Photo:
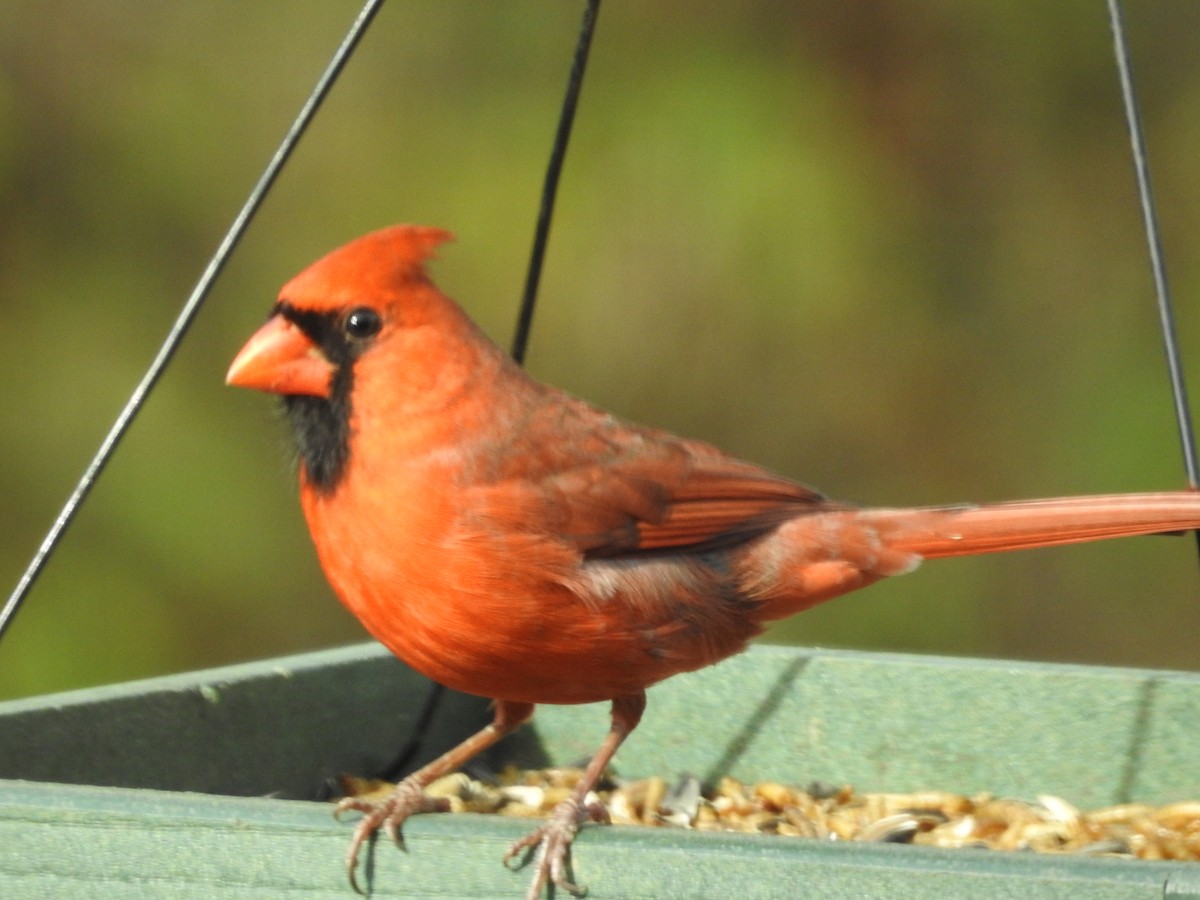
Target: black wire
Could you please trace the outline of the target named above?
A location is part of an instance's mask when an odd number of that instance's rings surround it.
[[[583,16],[564,101],[545,178],[528,271],[511,352],[518,364],[524,361],[545,252],[559,179],[569,140],[601,0],[588,0]]]
[[[518,364],[524,362],[554,206],[558,183],[567,149],[601,0],[588,0],[584,11],[567,85],[566,95],[562,106],[545,178],[528,271],[511,352]],[[421,748],[426,731],[445,695],[445,687],[435,681],[420,712],[412,737],[385,768],[381,777],[390,780],[398,779]]]
[[[1114,39],[1114,51],[1132,150],[1133,160],[1146,233],[1162,334],[1187,479],[1190,487],[1195,490],[1200,482],[1200,471],[1173,309],[1167,277],[1142,125],[1135,92],[1124,25],[1119,0],[1108,0],[1109,17]],[[1197,545],[1200,552],[1200,531],[1196,531]]]
[[[410,737],[401,747],[392,760],[379,772],[378,777],[386,781],[399,781],[411,768],[410,764],[423,747],[433,720],[445,696],[447,688],[439,682],[430,681],[430,690],[412,728]]]
[[[0,639],[4,634],[80,507],[111,458],[117,446],[178,348],[212,286],[310,122],[384,0],[368,0],[317,83],[190,294],[153,361],[121,411],[0,612]]]

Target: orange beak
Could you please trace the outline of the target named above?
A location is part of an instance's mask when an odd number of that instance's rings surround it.
[[[334,368],[325,355],[297,326],[279,314],[270,318],[249,340],[235,358],[226,376],[226,384],[286,395],[309,395],[327,398]]]

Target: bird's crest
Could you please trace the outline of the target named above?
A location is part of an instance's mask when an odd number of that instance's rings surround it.
[[[364,301],[368,298],[381,299],[417,282],[426,281],[425,262],[435,256],[435,250],[440,244],[453,238],[451,232],[433,227],[406,225],[396,225],[367,234],[338,248],[315,262],[285,285],[280,294],[280,300],[313,312],[338,309]]]

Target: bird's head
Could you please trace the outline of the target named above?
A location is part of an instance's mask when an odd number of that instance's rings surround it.
[[[226,377],[227,384],[281,394],[295,433],[306,480],[318,489],[333,489],[341,478],[348,458],[355,382],[374,378],[393,382],[385,393],[399,395],[404,372],[387,364],[385,347],[402,348],[405,337],[419,331],[450,333],[464,315],[429,283],[424,266],[438,245],[452,237],[448,232],[434,228],[400,225],[373,232],[331,252],[285,284],[266,322],[247,342],[235,358]],[[410,355],[406,371],[435,368]],[[442,328],[421,329],[427,323]],[[380,363],[372,370],[367,360]]]
[[[420,315],[419,305],[413,303],[414,288],[428,284],[424,266],[438,245],[452,237],[448,232],[433,228],[399,225],[368,234],[333,251],[307,268],[283,287],[266,323],[252,336],[235,358],[226,377],[227,384],[271,392],[285,396],[304,395],[330,399],[339,376],[390,329],[416,324],[411,320]]]

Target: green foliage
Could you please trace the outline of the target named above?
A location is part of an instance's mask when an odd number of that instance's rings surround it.
[[[604,7],[559,201],[529,365],[536,374],[628,417],[707,439],[849,500],[890,505],[1172,487],[1182,483],[1107,25],[1101,5],[634,3],[612,0]],[[223,388],[224,368],[286,279],[330,247],[395,220],[441,225],[459,234],[436,267],[439,282],[503,342],[508,340],[580,8],[546,0],[486,4],[457,2],[387,4],[211,298],[195,329],[0,650],[0,697],[53,690],[347,642],[362,634],[324,586],[299,517],[282,434],[266,398]],[[0,583],[13,584],[358,7],[355,2],[5,2],[0,5],[0,402]],[[940,564],[785,623],[774,638],[853,646],[1192,668],[1200,613],[1193,545],[1159,538]],[[1200,366],[1193,242],[1200,199],[1195,157],[1200,120],[1199,6],[1177,2],[1127,10],[1186,361]]]

